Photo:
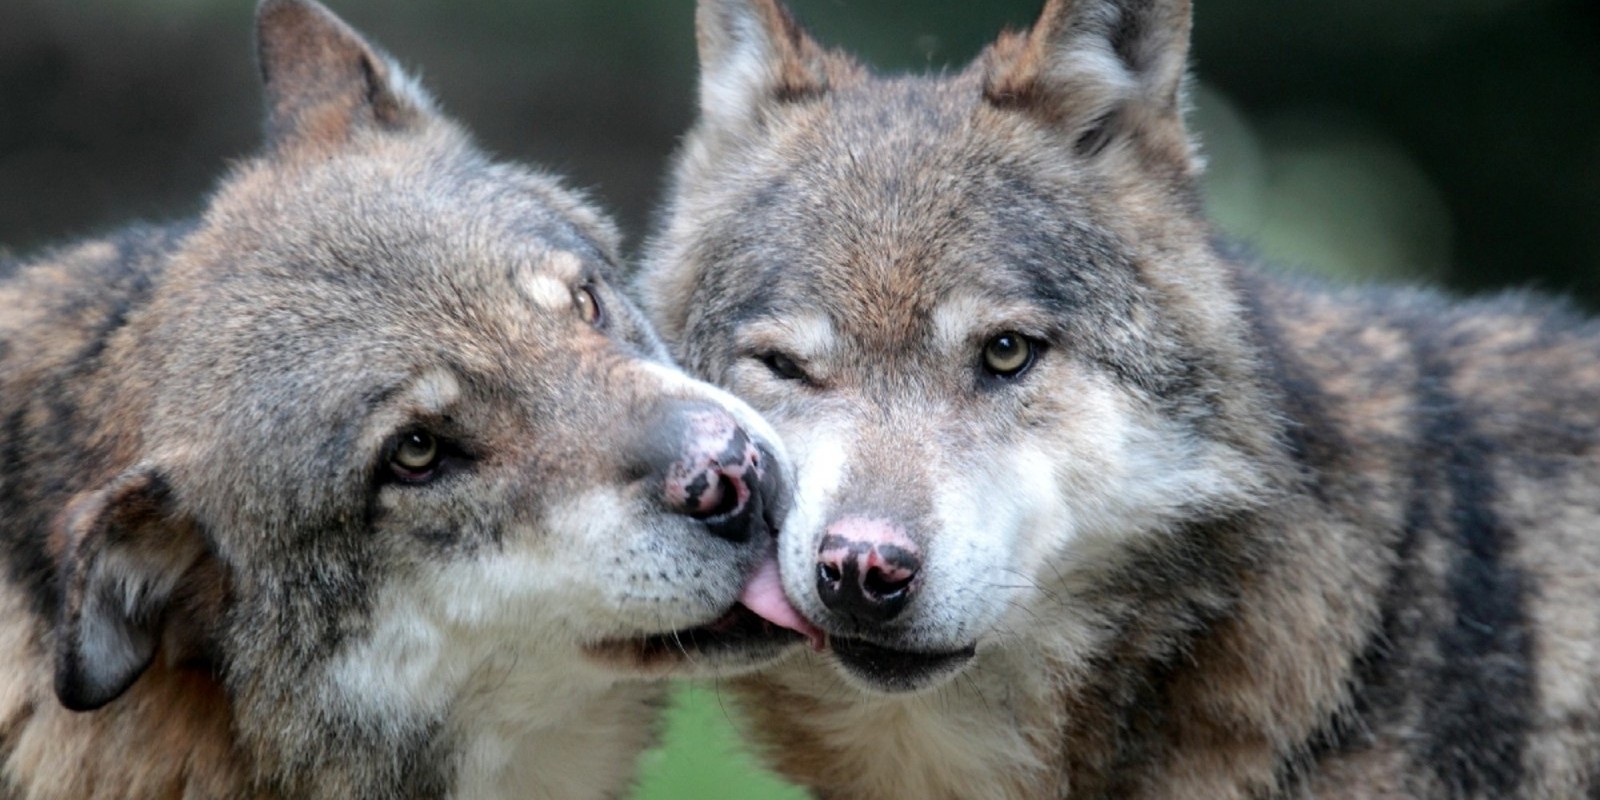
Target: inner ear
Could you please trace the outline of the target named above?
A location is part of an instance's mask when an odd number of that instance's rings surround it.
[[[827,54],[802,28],[781,0],[698,0],[696,18],[697,37],[700,60],[700,88],[702,117],[713,124],[736,124],[749,120],[757,109],[769,103],[798,101],[827,92],[833,79]],[[844,71],[848,65],[841,62],[835,69]]]
[[[57,558],[62,590],[55,633],[55,689],[61,704],[72,710],[94,710],[119,696],[147,669],[156,652],[169,602],[206,551],[196,526],[177,515],[171,489],[161,473],[150,467],[135,467],[105,485],[75,498],[62,516],[56,539],[64,544]]]
[[[1097,154],[1118,137],[1129,135],[1170,135],[1184,141],[1182,92],[1191,20],[1189,0],[1049,0],[1034,25],[1025,33],[1006,33],[986,51],[980,62],[986,100],[995,107],[1033,114],[1071,136],[1078,154]]]
[[[342,20],[314,0],[263,0],[257,11],[258,54],[268,106],[267,136],[275,143],[306,143],[332,145],[344,142],[356,128],[374,125],[387,128],[404,128],[430,112],[431,102],[387,57]]]

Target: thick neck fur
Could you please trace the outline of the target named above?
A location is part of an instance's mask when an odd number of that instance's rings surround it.
[[[13,790],[40,800],[121,800],[178,796],[260,800],[287,798],[523,798],[536,788],[552,798],[604,798],[620,796],[633,777],[628,766],[653,736],[638,720],[661,703],[660,689],[640,683],[599,689],[565,680],[570,664],[549,680],[526,686],[485,685],[502,677],[488,672],[458,692],[451,718],[420,751],[406,754],[425,758],[391,773],[376,767],[393,763],[405,739],[392,729],[387,740],[370,740],[352,731],[300,729],[303,743],[317,746],[316,760],[275,775],[261,775],[262,761],[236,732],[233,701],[211,673],[168,663],[163,655],[127,693],[103,709],[83,714],[62,708],[51,691],[47,647],[16,592],[0,587],[0,738],[0,776],[0,797]],[[516,697],[538,698],[535,707],[517,702]],[[310,726],[315,719],[278,721]]]

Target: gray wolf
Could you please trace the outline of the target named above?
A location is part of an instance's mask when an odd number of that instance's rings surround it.
[[[631,781],[633,759],[650,740],[664,674],[740,668],[773,656],[798,637],[770,626],[746,608],[779,601],[771,526],[788,504],[779,440],[746,405],[679,372],[618,286],[617,236],[609,220],[547,174],[488,160],[385,55],[311,0],[265,0],[256,19],[267,104],[266,147],[228,172],[198,219],[75,244],[5,268],[0,298],[0,793],[7,798],[617,798]]]
[[[782,582],[796,609],[828,634],[826,655],[799,652],[739,684],[749,728],[781,771],[826,798],[1145,798],[1596,797],[1600,781],[1600,326],[1551,301],[1516,295],[1460,302],[1423,290],[1329,288],[1263,271],[1222,239],[1204,216],[1197,183],[1202,165],[1183,121],[1190,4],[1185,0],[1050,0],[1030,30],[1003,35],[966,69],[943,75],[882,77],[815,42],[775,0],[700,0],[700,117],[678,155],[667,205],[638,283],[656,327],[688,370],[749,400],[782,434],[796,470],[795,503],[779,536]]]

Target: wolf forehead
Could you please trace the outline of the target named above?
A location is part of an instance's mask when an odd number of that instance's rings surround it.
[[[386,143],[325,164],[248,164],[226,182],[197,230],[188,238],[171,284],[180,303],[202,320],[178,335],[200,347],[229,350],[242,362],[331,355],[343,347],[364,347],[388,361],[425,351],[456,351],[459,358],[492,364],[508,341],[529,339],[533,328],[568,320],[576,286],[615,280],[618,237],[613,227],[550,177],[511,165],[485,165],[460,136],[448,130],[398,154],[386,152],[403,145]],[[277,342],[251,335],[250,322],[270,320]],[[377,329],[383,336],[357,335]]]
[[[236,260],[237,270],[220,263],[206,263],[203,269],[214,274],[241,271],[299,281],[373,282],[386,288],[409,285],[425,288],[442,280],[463,280],[501,267],[562,268],[544,261],[553,253],[608,272],[616,268],[619,236],[612,223],[583,204],[583,199],[548,176],[511,164],[484,164],[460,134],[448,130],[401,154],[387,153],[399,143],[340,159],[337,164],[303,166],[289,170],[268,162],[248,165],[223,185],[203,226],[219,235],[218,248],[257,254],[257,260]]]
[[[699,334],[721,332],[720,338],[756,352],[770,348],[804,356],[851,343],[948,353],[972,346],[971,340],[1012,330],[1043,339],[1093,344],[1108,320],[1137,318],[1136,306],[1147,305],[1138,252],[1085,213],[1072,213],[1050,203],[1037,179],[999,169],[956,193],[940,188],[949,178],[925,171],[900,182],[888,179],[864,190],[808,175],[806,168],[768,177],[746,200],[766,206],[706,226],[688,246],[699,275],[689,289],[693,301],[669,311],[685,315],[676,323]],[[808,213],[819,199],[854,195],[834,206],[834,215],[794,225],[786,221]],[[917,209],[919,205],[938,207],[937,213]]]
[[[1095,284],[1135,278],[1137,252],[1120,233],[1101,223],[1093,202],[1094,182],[1070,163],[1043,164],[1013,145],[1003,129],[1025,125],[986,108],[976,79],[942,82],[909,76],[873,81],[889,98],[864,88],[847,87],[775,110],[769,122],[780,135],[740,150],[742,156],[716,174],[697,175],[692,162],[683,178],[689,187],[706,188],[709,199],[687,198],[683,211],[703,228],[690,242],[689,261],[700,269],[696,307],[727,301],[738,313],[698,314],[700,321],[735,326],[753,317],[786,315],[807,305],[807,295],[832,297],[843,303],[869,303],[871,308],[838,308],[840,320],[885,322],[885,328],[903,330],[909,320],[884,318],[897,311],[920,318],[954,294],[982,293],[999,298],[1022,298],[1053,312],[1070,312],[1113,295]]]
[[[345,470],[370,447],[373,430],[406,424],[402,409],[419,423],[465,412],[470,424],[502,430],[506,439],[531,432],[539,397],[569,373],[571,358],[609,359],[606,337],[581,335],[574,293],[587,284],[608,284],[615,269],[615,232],[551,180],[530,170],[479,166],[472,175],[454,175],[450,160],[475,158],[445,146],[396,163],[369,164],[358,154],[325,167],[249,165],[225,185],[198,229],[190,233],[152,311],[168,354],[160,366],[152,418],[154,444],[188,448],[204,461],[248,462],[254,451],[240,447],[271,436],[275,453],[298,452],[285,469],[317,463],[325,470]],[[654,357],[653,343],[620,303],[613,303],[613,331],[640,356]],[[580,394],[595,388],[578,385],[563,390]]]

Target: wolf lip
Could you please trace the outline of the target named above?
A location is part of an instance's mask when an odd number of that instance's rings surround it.
[[[774,648],[785,646],[800,637],[808,641],[813,650],[822,651],[826,641],[825,634],[809,622],[794,609],[783,592],[775,556],[770,553],[747,582],[738,599],[727,611],[711,622],[689,628],[628,639],[604,642],[591,648],[593,653],[642,667],[653,667],[689,659],[696,655],[738,651],[757,652],[763,647]]]
[[[791,639],[796,633],[771,622],[741,603],[737,603],[721,616],[707,624],[671,632],[646,636],[638,640],[641,652],[655,650],[691,653],[712,650],[732,649],[748,644]]]
[[[975,655],[976,647],[971,645],[952,651],[934,652],[898,650],[877,645],[858,639],[831,637],[829,643],[841,665],[851,673],[888,692],[903,692],[918,689],[959,668]]]
[[[741,603],[736,603],[726,612],[711,622],[690,628],[627,639],[611,640],[592,645],[588,648],[591,653],[609,661],[616,661],[638,668],[657,668],[691,660],[698,656],[743,651],[759,651],[764,647],[782,647],[798,639],[801,634],[773,624]]]

